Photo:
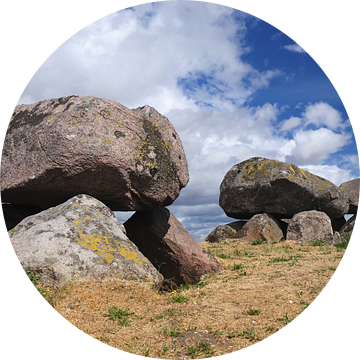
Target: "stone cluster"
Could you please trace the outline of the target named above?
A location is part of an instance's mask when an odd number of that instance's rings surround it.
[[[1,167],[1,194],[5,220],[13,247],[23,267],[40,276],[40,282],[57,285],[81,279],[92,279],[99,280],[112,278],[131,279],[157,288],[197,283],[202,275],[223,270],[221,265],[201,248],[165,206],[171,205],[189,181],[188,165],[180,137],[168,119],[148,105],[131,110],[114,101],[90,96],[69,96],[56,99],[45,100],[34,104],[17,106],[10,121],[3,148]],[[112,211],[132,211],[137,211],[125,224],[126,228],[118,221]]]
[[[351,235],[355,220],[358,206],[360,179],[356,179],[343,183],[338,187],[329,181],[304,170],[295,165],[264,158],[254,157],[233,166],[226,174],[221,184],[219,203],[228,216],[243,220],[225,225],[220,225],[209,234],[205,241],[218,242],[228,238],[235,238],[244,241],[258,241],[277,242],[283,239],[301,242],[312,242],[317,240],[333,244],[342,241]],[[347,214],[355,214],[347,222],[343,216]]]

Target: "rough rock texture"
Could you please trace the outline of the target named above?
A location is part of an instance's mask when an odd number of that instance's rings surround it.
[[[237,232],[243,228],[243,227],[247,222],[247,220],[240,220],[242,221],[237,221],[226,224],[226,225],[230,227]]]
[[[348,212],[348,214],[355,214],[357,213],[359,197],[360,179],[360,177],[356,179],[345,182],[340,185],[340,188],[346,192],[349,198],[350,206]]]
[[[15,226],[28,216],[36,214],[42,211],[42,209],[38,207],[30,206],[26,206],[10,204],[2,204],[2,207],[4,218],[6,225],[8,231],[15,227]]]
[[[305,211],[294,215],[289,224],[287,229],[287,233],[286,240],[292,240],[296,241],[300,243],[309,243],[317,241],[326,241],[326,239],[332,236],[333,232],[330,219],[326,213],[318,211],[313,210],[311,211]]]
[[[200,281],[202,275],[223,271],[223,268],[212,255],[209,254],[195,241],[181,224],[168,209],[162,208],[148,211],[137,212],[128,220],[124,223],[129,239],[137,245],[139,249],[153,264],[161,273],[165,277],[164,288],[175,287],[182,284],[193,284]]]
[[[349,219],[347,221],[340,230],[339,232],[342,237],[351,237],[352,235],[353,229],[355,224],[356,216],[356,214]]]
[[[340,234],[338,231],[336,231],[332,234],[328,234],[322,239],[320,240],[325,244],[332,245],[339,244],[345,242],[345,240]]]
[[[270,243],[277,242],[281,241],[284,237],[282,230],[281,230],[279,222],[269,214],[257,214],[252,217],[242,228],[242,229],[237,232],[235,237],[242,241],[246,241],[253,242],[259,240],[266,241]]]
[[[111,278],[116,278],[135,281],[156,287],[161,287],[163,277],[150,262],[126,236],[123,227],[112,212],[102,203],[87,195],[78,195],[58,206],[26,218],[8,233],[16,254],[24,268],[40,275],[40,282],[52,285],[61,285],[73,281],[83,279],[105,280]]]
[[[113,210],[123,211],[149,209],[170,205],[178,196],[181,189],[186,186],[189,179],[187,162],[181,140],[168,119],[149,106],[131,110],[114,101],[90,96],[70,96],[62,98],[46,100],[30,105],[20,105],[16,107],[9,125],[4,144],[1,165],[1,191],[2,201],[15,204],[40,206],[43,210],[57,205],[78,194],[85,193],[95,197]]]
[[[346,221],[339,231],[334,231],[334,235],[327,235],[324,239],[323,241],[328,244],[333,245],[342,243],[348,240],[351,238],[354,226],[355,225],[356,215],[353,215],[351,218]]]
[[[207,242],[216,243],[224,241],[230,238],[233,238],[236,233],[234,229],[227,225],[219,225],[206,237],[205,241]]]
[[[267,213],[279,218],[289,218],[301,211],[314,210],[323,211],[331,217],[338,218],[347,213],[349,207],[347,194],[343,190],[326,180],[301,169],[294,165],[264,158],[255,157],[240,163],[232,167],[225,176],[220,187],[220,205],[228,216],[240,219],[247,219],[259,213]]]
[[[205,241],[214,243],[217,242],[221,242],[228,239],[234,238],[238,230],[239,231],[246,223],[246,221],[239,221],[231,223],[224,225],[220,225],[215,228],[206,238]]]

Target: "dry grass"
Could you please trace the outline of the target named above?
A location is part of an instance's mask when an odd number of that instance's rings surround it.
[[[262,340],[283,327],[302,312],[316,297],[328,282],[342,258],[345,250],[333,247],[302,245],[288,241],[270,245],[266,244],[253,245],[236,241],[229,241],[219,244],[200,243],[204,248],[212,253],[226,269],[223,273],[213,274],[204,278],[199,286],[170,293],[160,293],[133,282],[117,280],[103,281],[82,281],[74,282],[61,289],[49,288],[46,298],[67,320],[92,337],[113,347],[136,354],[155,358],[186,359],[210,357],[236,351]],[[111,307],[124,310],[130,315],[115,319],[108,316]],[[177,303],[175,299],[189,301]]]

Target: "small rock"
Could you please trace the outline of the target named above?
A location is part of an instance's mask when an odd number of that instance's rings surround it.
[[[327,214],[323,212],[313,210],[311,211],[306,211],[295,214],[288,225],[287,234],[286,240],[291,240],[296,241],[300,243],[309,243],[313,242],[317,240],[321,241],[325,241],[327,237],[333,236],[333,232],[331,224],[331,220]]]
[[[260,240],[272,243],[281,241],[284,237],[284,236],[279,223],[275,218],[268,214],[257,214],[252,217],[236,234],[235,237],[242,241],[254,242],[255,241]]]

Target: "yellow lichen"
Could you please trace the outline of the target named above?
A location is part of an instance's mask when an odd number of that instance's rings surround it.
[[[78,243],[84,248],[93,251],[103,257],[110,264],[114,259],[114,255],[118,254],[124,258],[135,262],[141,266],[143,266],[143,263],[149,261],[147,259],[136,252],[126,248],[129,247],[129,244],[122,244],[117,240],[110,235],[95,232],[91,234],[86,234],[84,230],[88,227],[89,223],[87,220],[91,220],[91,216],[85,216],[81,218],[72,222],[73,225],[77,231],[78,238],[77,239]],[[102,258],[99,262],[103,262]]]

